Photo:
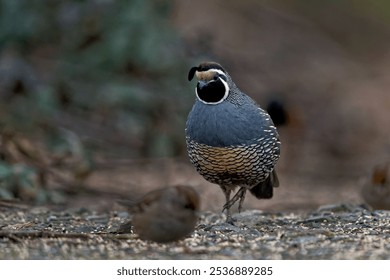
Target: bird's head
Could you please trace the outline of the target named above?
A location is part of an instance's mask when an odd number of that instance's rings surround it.
[[[200,207],[200,199],[199,195],[195,189],[189,186],[179,185],[173,187],[176,191],[176,202],[181,205],[179,206],[182,208],[191,211],[198,211]]]
[[[213,62],[203,62],[198,66],[192,67],[188,74],[188,80],[191,81],[195,75],[198,80],[198,82],[195,90],[197,98],[202,102],[206,104],[218,104],[224,101],[228,96],[230,89],[229,85],[230,77],[220,64]]]

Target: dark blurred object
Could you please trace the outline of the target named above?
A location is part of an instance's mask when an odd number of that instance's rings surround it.
[[[0,47],[0,99],[8,102],[13,98],[20,96],[26,96],[34,90],[37,85],[34,70],[30,64],[24,59],[19,55],[11,50],[2,52]]]
[[[279,100],[271,100],[268,104],[266,108],[267,111],[276,126],[279,126],[284,125],[288,123],[288,114],[285,105],[285,103]]]
[[[372,208],[376,209],[385,210],[390,210],[390,163],[384,163],[386,164],[379,165],[374,168],[372,175],[369,181],[365,182],[362,191],[362,195],[367,204],[369,204]]]
[[[200,201],[199,196],[193,188],[188,186],[175,186],[152,191],[143,196],[139,201],[133,202],[119,202],[124,206],[133,214],[131,223],[134,227],[134,230],[138,235],[140,239],[164,243],[180,240],[193,231],[196,225],[198,219],[197,212],[200,206]]]

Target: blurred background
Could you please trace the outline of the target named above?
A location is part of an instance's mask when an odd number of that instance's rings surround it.
[[[219,188],[205,181],[190,164],[186,154],[184,131],[187,115],[193,104],[195,82],[189,83],[186,77],[190,68],[205,60],[217,61],[225,67],[239,87],[263,107],[271,110],[278,121],[282,145],[282,155],[277,167],[281,183],[272,200],[260,201],[248,197],[246,207],[271,211],[312,209],[322,204],[343,202],[362,203],[361,188],[369,183],[372,170],[390,159],[390,2],[383,0],[372,1],[354,0],[337,1],[303,0],[243,0],[153,1],[131,0],[84,0],[12,1],[0,0],[0,198],[59,207],[85,207],[103,210],[112,209],[115,199],[136,196],[155,188],[178,184],[187,184],[199,189],[204,210],[220,211],[225,198]]]

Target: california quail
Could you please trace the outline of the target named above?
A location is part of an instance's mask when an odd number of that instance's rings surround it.
[[[247,189],[258,199],[273,197],[273,187],[277,187],[279,183],[274,167],[280,155],[280,143],[277,131],[269,115],[237,87],[227,72],[216,62],[205,62],[190,69],[188,76],[189,82],[196,76],[198,81],[195,91],[197,97],[186,123],[186,140],[189,157],[199,173],[207,180],[220,186],[225,195],[226,202],[223,208],[227,215],[227,222],[232,222],[229,208],[239,200],[238,210],[241,211]],[[240,187],[236,194],[230,199],[231,192],[238,186]]]
[[[127,202],[121,201],[120,204],[127,207],[132,216],[131,224],[138,235],[140,239],[153,241],[162,243],[175,241],[183,238],[194,230],[198,219],[198,212],[200,204],[199,195],[192,187],[179,185],[155,190],[144,195],[139,201]],[[128,229],[128,222],[121,227],[125,226]]]

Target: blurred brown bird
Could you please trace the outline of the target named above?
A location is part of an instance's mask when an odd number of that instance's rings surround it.
[[[150,192],[145,195],[137,202],[120,203],[128,208],[129,212],[133,214],[131,222],[134,228],[135,233],[137,233],[140,239],[153,241],[162,243],[180,240],[193,231],[196,225],[198,218],[198,213],[200,202],[199,195],[192,187],[179,185],[156,190]]]
[[[370,205],[372,208],[377,209],[386,210],[390,210],[390,164],[386,163],[378,166],[374,168],[372,175],[369,181],[365,182],[362,191],[362,195],[366,203]]]

